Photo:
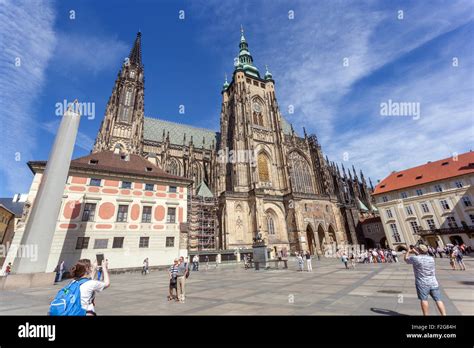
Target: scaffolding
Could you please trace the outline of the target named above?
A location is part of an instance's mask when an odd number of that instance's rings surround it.
[[[218,221],[217,217],[218,207],[218,201],[214,196],[205,183],[202,182],[197,186],[195,195],[191,193],[188,197],[188,250],[191,252],[195,251],[214,250],[216,249],[216,238],[218,227]]]

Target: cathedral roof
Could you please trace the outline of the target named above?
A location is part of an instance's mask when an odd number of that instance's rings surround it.
[[[205,183],[204,181],[200,181],[202,182],[197,186],[196,191],[197,192],[196,195],[199,196],[206,198],[213,198],[214,196],[209,188]]]
[[[166,172],[146,159],[136,154],[129,154],[128,157],[109,151],[101,151],[103,152],[98,152],[72,160],[70,165],[70,169],[75,169],[90,170],[115,174],[120,174],[135,175],[153,178],[154,179],[167,179],[178,180],[184,182],[192,182],[192,180],[183,177],[172,175]],[[28,165],[35,174],[37,168],[45,167],[48,161],[29,161]]]
[[[220,133],[212,130],[178,123],[149,117],[144,117],[144,140],[146,141],[163,142],[163,131],[165,132],[165,136],[169,133],[170,143],[176,145],[183,145],[184,140],[184,136],[186,133],[186,145],[190,141],[192,135],[194,144],[197,147],[201,147],[203,138],[205,139],[205,148],[209,148],[213,140],[217,148],[219,147],[220,139]],[[291,126],[282,115],[282,129],[285,134],[291,134]]]
[[[201,147],[203,139],[204,137],[205,144],[205,148],[209,148],[213,141],[216,146],[219,146],[220,133],[212,130],[192,126],[163,120],[154,118],[144,117],[144,140],[147,141],[163,142],[163,131],[165,132],[165,136],[169,133],[170,144],[183,145],[184,139],[184,135],[186,135],[186,146],[193,136],[193,142],[195,147]]]

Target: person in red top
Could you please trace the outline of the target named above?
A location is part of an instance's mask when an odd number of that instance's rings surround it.
[[[11,272],[11,262],[9,263],[8,264],[5,270],[5,276],[8,276]]]

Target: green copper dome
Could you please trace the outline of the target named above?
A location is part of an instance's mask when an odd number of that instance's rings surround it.
[[[225,91],[229,86],[229,84],[227,80],[227,76],[225,73],[225,81],[223,85],[223,91]]]
[[[248,74],[258,78],[260,78],[259,70],[253,65],[253,57],[249,51],[247,42],[244,36],[243,29],[241,27],[241,36],[239,46],[239,55],[237,58],[239,63],[235,64],[235,69],[238,70],[242,69]]]
[[[266,64],[265,68],[266,66],[266,71],[264,77],[265,80],[272,80],[273,78],[272,74],[269,72],[268,67]]]

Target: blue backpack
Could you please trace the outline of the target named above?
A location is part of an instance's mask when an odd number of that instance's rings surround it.
[[[86,278],[80,278],[82,279],[72,281],[66,286],[60,290],[58,292],[56,296],[50,305],[49,314],[51,316],[86,316],[86,310],[82,308],[81,301],[80,286],[91,279]]]

